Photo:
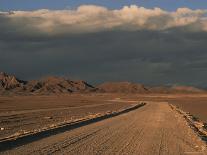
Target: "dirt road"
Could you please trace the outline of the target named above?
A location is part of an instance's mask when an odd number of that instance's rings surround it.
[[[92,124],[69,131],[33,142],[6,152],[1,152],[4,154],[70,154],[74,155],[76,154],[80,155],[82,154],[86,155],[101,154],[122,154],[159,155],[161,154],[165,155],[172,154],[170,155],[189,154],[207,154],[201,151],[207,148],[205,145],[187,125],[186,121],[177,113],[170,108],[168,104],[164,103],[160,103],[150,103],[138,109],[128,113]]]

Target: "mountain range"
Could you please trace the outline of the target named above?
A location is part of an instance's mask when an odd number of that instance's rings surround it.
[[[205,90],[189,86],[158,86],[154,87],[146,86],[142,84],[133,83],[129,82],[106,82],[97,86],[93,86],[84,81],[80,80],[71,80],[67,78],[51,76],[42,78],[37,80],[24,81],[17,78],[13,75],[9,75],[3,72],[0,72],[0,94],[50,94],[73,93],[87,93],[91,92],[102,93],[138,93],[142,94],[155,93],[167,94],[172,93],[204,93],[207,91]]]
[[[62,77],[45,77],[41,79],[37,80],[26,81],[20,80],[14,76],[13,75],[9,75],[3,72],[1,72],[0,75],[0,90],[1,94],[15,93],[20,94],[18,93],[37,94],[44,94],[63,93],[82,92],[89,92],[96,91],[96,88],[89,84],[84,81],[79,80],[77,81],[70,80]]]

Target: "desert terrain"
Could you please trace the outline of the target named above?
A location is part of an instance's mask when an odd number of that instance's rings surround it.
[[[206,126],[207,120],[207,95],[206,91],[200,89],[187,86],[157,87],[151,87],[140,84],[135,84],[128,82],[118,82],[104,83],[98,86],[93,86],[84,81],[75,81],[64,78],[54,77],[44,78],[39,80],[27,81],[17,79],[16,77],[1,73],[0,76],[1,84],[0,95],[0,154],[141,154],[154,154],[172,155],[183,154],[206,154],[207,132]]]
[[[33,96],[15,96],[11,97],[5,96],[0,97],[1,106],[0,117],[0,125],[2,130],[0,132],[1,139],[12,135],[24,133],[24,132],[37,130],[66,121],[80,119],[90,115],[94,115],[98,113],[105,113],[111,111],[115,111],[126,108],[136,103],[141,103],[145,101],[146,105],[130,112],[80,127],[43,138],[29,142],[23,145],[13,146],[7,149],[1,148],[1,154],[89,154],[150,154],[181,154],[191,152],[195,152],[204,154],[206,147],[205,141],[202,141],[199,137],[189,126],[185,119],[175,111],[170,108],[168,102],[178,106],[185,110],[190,112],[205,122],[207,116],[205,111],[207,98],[205,95],[164,95],[160,94],[148,95],[117,93],[92,93],[90,94],[51,95]],[[196,107],[202,105],[200,112]],[[197,110],[200,115],[197,115]],[[200,103],[198,106],[196,103]]]
[[[207,8],[207,0],[94,0],[0,0],[0,155],[147,155],[207,155]]]
[[[148,101],[146,105],[130,112],[114,117],[71,130],[67,131],[35,141],[29,143],[18,147],[0,152],[3,154],[181,154],[191,152],[203,153],[206,147],[205,144],[188,125],[184,118],[179,114],[171,109],[169,105],[165,102],[158,101],[156,102]],[[18,111],[18,115],[28,114],[22,118],[30,122],[34,121],[34,124],[38,124],[35,120],[36,118],[31,118],[35,113],[44,119],[44,116],[37,109],[31,112],[31,114],[28,106],[29,102],[20,105],[26,110]],[[84,113],[91,111],[98,112],[104,112],[103,108],[96,104],[89,109],[87,108],[86,103],[79,103],[79,106],[84,106],[80,112],[77,108],[77,114],[84,115]],[[56,107],[67,107],[66,103],[59,105],[54,103],[52,107],[45,109],[47,105],[42,102],[42,106],[46,115],[53,118],[60,117],[55,113],[57,112],[50,109]],[[114,103],[104,110],[112,109],[114,110],[128,105],[133,103],[127,102],[122,102],[110,101]],[[103,98],[115,97],[112,94],[112,96],[107,95]],[[22,120],[23,124],[21,126],[28,128],[24,124],[24,120]],[[68,112],[73,109],[73,107],[67,109]],[[81,98],[78,96],[72,96],[75,98]],[[71,97],[64,97],[64,99],[68,99]],[[98,97],[96,96],[97,104],[98,102]],[[83,96],[86,98],[91,98],[89,97]],[[13,124],[17,124],[14,121]],[[44,124],[39,124],[41,126]],[[10,123],[11,127],[12,123]]]
[[[78,119],[83,118],[86,116],[93,115],[100,113],[106,113],[106,112],[119,110],[119,109],[128,107],[131,103],[123,102],[117,102],[109,101],[101,95],[83,95],[79,95],[51,96],[27,96],[5,97],[1,97],[0,100],[1,105],[0,116],[0,126],[4,128],[0,133],[0,138],[28,131],[36,130],[66,121]]]
[[[162,95],[164,94],[156,94],[152,95],[138,95],[136,96],[140,99],[138,100],[153,101],[165,101],[169,103],[177,106],[183,110],[190,113],[196,117],[197,117],[202,120],[202,121],[207,122],[207,94],[170,94],[166,95],[168,94]]]

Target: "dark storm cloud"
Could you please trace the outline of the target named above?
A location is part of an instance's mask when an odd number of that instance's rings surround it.
[[[174,23],[174,17],[181,13],[168,13],[158,10],[144,10],[139,8],[138,12],[145,11],[145,16],[149,16],[146,12],[153,13],[157,15],[146,18],[144,25],[137,24],[135,19],[131,19],[135,23],[129,26],[123,25],[107,28],[100,26],[99,20],[100,16],[92,17],[98,24],[98,28],[93,32],[93,25],[88,25],[87,21],[84,26],[76,28],[72,25],[67,26],[65,23],[53,23],[54,18],[50,19],[52,11],[45,11],[49,14],[44,18],[39,15],[42,11],[35,16],[36,12],[30,13],[26,12],[13,14],[9,15],[3,12],[0,16],[0,70],[15,74],[20,78],[29,79],[51,74],[56,75],[64,75],[87,80],[93,83],[99,83],[105,81],[126,81],[141,82],[149,84],[185,84],[203,86],[207,81],[206,77],[207,73],[206,69],[207,65],[207,34],[204,23],[199,11],[188,10],[184,9],[176,12],[187,12],[193,14],[186,19],[182,21],[182,18]],[[98,8],[102,14],[112,14],[111,24],[121,22],[116,19],[117,14],[103,8]],[[82,18],[82,15],[74,15],[74,10],[71,14],[73,17]],[[136,8],[132,8],[132,12],[136,15]],[[130,11],[129,8],[121,11]],[[52,30],[47,30],[48,27],[52,27]],[[187,20],[186,24],[181,23]],[[196,21],[191,21],[196,17]],[[128,31],[126,27],[131,27]],[[49,19],[45,22],[43,19]]]

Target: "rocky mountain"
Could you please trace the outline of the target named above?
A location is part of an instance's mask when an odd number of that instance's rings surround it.
[[[22,90],[24,89],[24,85],[28,82],[21,80],[17,79],[15,76],[9,75],[3,72],[0,72],[0,90],[6,90],[4,91],[9,90],[16,90],[14,89]]]
[[[163,94],[176,93],[203,93],[207,91],[193,87],[187,86],[159,86],[153,87],[145,86],[142,84],[133,83],[127,82],[107,82],[95,87],[82,80],[76,81],[61,77],[55,77],[53,76],[49,77],[45,77],[41,79],[37,80],[26,81],[20,80],[14,76],[13,75],[9,75],[3,72],[0,72],[0,94],[11,94],[9,93],[18,94],[49,94],[72,93],[76,92],[81,93],[89,92],[110,93],[138,93],[142,94],[151,93]]]
[[[84,81],[74,81],[60,77],[48,77],[38,80],[29,81],[26,86],[26,88],[28,92],[39,93],[56,93],[81,92],[88,92],[97,90],[93,87],[93,86],[89,84]]]
[[[24,81],[22,80],[17,79],[15,76],[6,74],[6,73],[1,72],[0,75],[0,94],[17,93],[17,94],[21,93],[25,94],[43,94],[62,93],[68,93],[79,92],[83,93],[84,92],[89,92],[96,91],[96,88],[84,81],[78,80],[80,81],[75,81],[60,77],[46,77],[39,80]]]

